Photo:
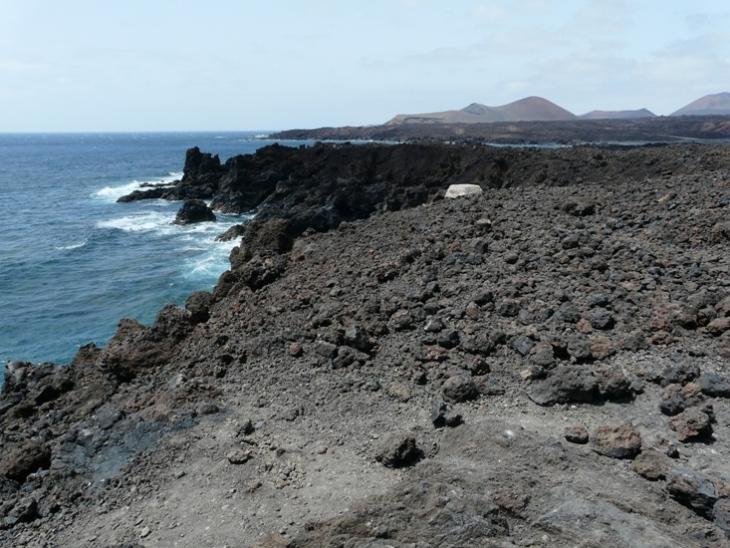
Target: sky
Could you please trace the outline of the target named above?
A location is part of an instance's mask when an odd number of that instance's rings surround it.
[[[543,96],[578,114],[593,110],[648,108],[658,114],[668,114],[706,94],[730,90],[730,2],[724,0],[209,0],[0,0],[0,132],[116,131],[259,130],[382,123],[396,114],[461,108],[474,101],[497,106],[530,95]]]

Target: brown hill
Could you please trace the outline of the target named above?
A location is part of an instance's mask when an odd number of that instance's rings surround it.
[[[730,115],[730,93],[726,92],[716,94],[708,95],[697,100],[689,104],[672,114],[672,116],[695,116],[718,115]]]
[[[532,96],[502,106],[492,107],[477,103],[473,103],[462,109],[431,113],[417,114],[399,114],[385,124],[387,125],[416,124],[488,123],[497,122],[542,121],[575,120],[575,115],[552,102],[540,97]]]

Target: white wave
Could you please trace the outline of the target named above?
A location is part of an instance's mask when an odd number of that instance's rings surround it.
[[[108,229],[114,229],[126,232],[144,232],[159,231],[165,233],[173,233],[175,225],[171,224],[174,218],[168,214],[156,212],[145,212],[117,218],[101,221],[96,224],[97,228]]]
[[[231,249],[237,245],[236,241],[228,242],[217,242],[212,239],[205,241],[207,252],[202,255],[198,255],[190,260],[186,261],[184,276],[188,278],[203,279],[213,281],[224,271],[230,267],[229,258]]]
[[[205,235],[209,237],[206,241],[211,243],[215,242],[215,237],[224,232],[233,225],[246,221],[246,217],[242,217],[234,220],[227,219],[210,222],[203,222],[185,225],[176,225],[181,234],[185,234],[181,238],[188,241],[192,240],[199,241],[199,237]]]
[[[84,240],[82,241],[77,243],[73,243],[68,245],[62,246],[55,246],[55,249],[60,251],[63,250],[71,250],[75,249],[80,248],[86,245],[87,241],[88,240]]]
[[[173,224],[175,213],[154,211],[144,211],[117,218],[100,221],[96,224],[96,228],[120,230],[124,232],[152,232],[163,236],[167,235],[179,237],[182,241],[193,241],[202,245],[214,245],[216,236],[232,226],[235,222],[231,221],[221,222],[204,222],[186,225]]]
[[[119,198],[132,192],[139,189],[141,185],[138,181],[136,181],[120,186],[106,186],[92,194],[91,196],[109,201],[115,201]]]
[[[98,222],[96,226],[101,229],[111,229],[131,233],[148,233],[152,236],[167,238],[176,243],[180,252],[186,256],[180,267],[180,275],[185,278],[195,280],[196,283],[213,283],[221,273],[230,267],[229,258],[230,252],[238,243],[237,239],[225,242],[216,241],[216,237],[235,224],[249,220],[251,215],[233,217],[227,216],[217,222],[207,222],[184,225],[173,224],[174,213],[167,211],[166,213],[146,210],[121,217]]]
[[[193,262],[191,266],[190,275],[194,277],[206,277],[218,274],[225,269],[222,264],[223,262],[220,258],[213,255],[209,255]]]
[[[148,186],[162,186],[171,184],[182,177],[182,172],[171,172],[166,176],[150,180],[134,180],[126,184],[115,186],[107,186],[100,189],[93,193],[92,197],[112,202],[125,195]]]

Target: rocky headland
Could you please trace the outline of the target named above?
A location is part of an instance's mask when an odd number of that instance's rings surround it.
[[[184,307],[166,306],[150,327],[125,319],[105,347],[84,346],[68,366],[14,362],[8,366],[0,404],[0,544],[11,546],[224,546],[297,547],[730,546],[730,153],[730,146],[691,145],[537,150],[437,144],[341,145],[291,148],[274,145],[224,162],[195,148],[188,151],[183,178],[170,186],[144,189],[122,199],[209,200],[213,209],[236,213],[256,211],[256,218],[226,235],[241,241],[231,254],[231,266],[211,292],[192,293]],[[444,200],[449,185],[478,185],[481,193]],[[191,202],[181,219],[210,216],[204,202]]]

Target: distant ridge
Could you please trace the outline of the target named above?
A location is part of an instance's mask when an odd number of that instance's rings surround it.
[[[624,119],[629,119],[652,118],[656,117],[656,114],[645,108],[635,110],[629,110],[611,111],[595,110],[587,113],[580,116],[581,119],[589,119],[596,120],[605,119],[609,120]]]
[[[492,107],[477,103],[473,103],[462,109],[431,113],[417,114],[400,114],[388,121],[386,125],[419,124],[485,123],[502,122],[537,121],[551,121],[572,120],[576,118],[574,114],[546,99],[532,96],[502,106]]]
[[[398,114],[383,125],[390,126],[421,124],[472,124],[506,122],[531,122],[585,120],[611,120],[657,118],[656,114],[645,108],[633,110],[594,110],[579,116],[542,97],[532,96],[501,106],[489,106],[479,103],[473,103],[462,109],[418,114]],[[669,116],[721,116],[730,115],[730,93],[724,92],[702,97]]]
[[[730,93],[725,92],[705,96],[689,104],[672,114],[671,116],[696,116],[719,115],[730,115]]]

